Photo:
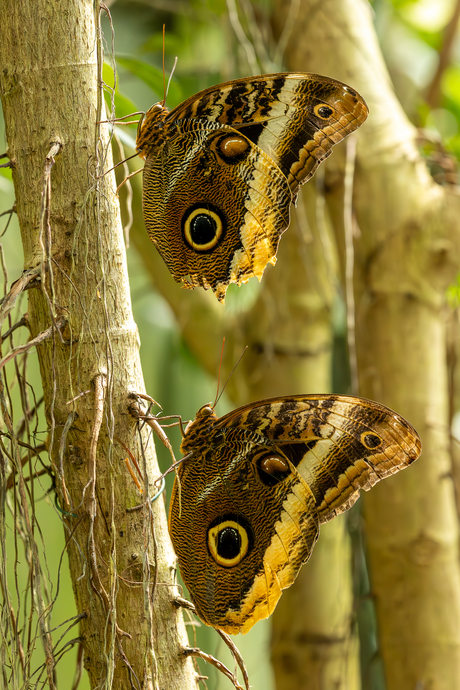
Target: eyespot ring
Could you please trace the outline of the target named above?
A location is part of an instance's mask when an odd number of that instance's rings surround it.
[[[194,251],[201,252],[207,252],[215,248],[223,236],[225,227],[222,216],[218,209],[210,204],[198,204],[186,210],[182,220],[183,233],[185,241]]]
[[[224,518],[209,528],[207,538],[208,548],[211,555],[218,565],[229,568],[238,565],[244,558],[248,552],[249,548],[249,537],[247,529],[239,522],[230,518]]]
[[[330,106],[323,103],[321,103],[314,106],[313,111],[316,116],[323,120],[329,120],[332,115],[334,114],[334,110]]]
[[[383,441],[377,433],[369,431],[361,433],[360,439],[361,443],[366,449],[370,450],[374,450],[381,446]]]

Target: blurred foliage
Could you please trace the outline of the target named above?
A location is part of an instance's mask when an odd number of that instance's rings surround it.
[[[425,129],[458,159],[460,155],[460,38],[457,30],[451,43],[446,66],[440,78],[438,103],[433,107],[425,101],[438,67],[440,53],[446,49],[446,39],[449,25],[456,7],[456,0],[376,0],[372,3],[376,14],[375,20],[380,42],[395,88],[396,93],[407,113],[416,126]]]
[[[458,309],[460,306],[460,274],[456,280],[448,289],[447,294],[447,298],[449,306],[453,309]]]
[[[118,0],[110,5],[115,34],[114,47],[117,66],[117,87],[112,95],[111,27],[107,18],[103,21],[107,50],[104,78],[109,109],[113,94],[116,116],[122,117],[139,110],[145,111],[163,97],[163,47],[162,25],[166,25],[165,66],[168,78],[177,54],[178,62],[167,97],[168,107],[213,84],[251,74],[251,53],[235,34],[226,0],[192,0],[146,1]],[[420,145],[435,178],[441,185],[456,182],[457,159],[460,155],[460,37],[456,31],[439,84],[437,102],[427,103],[427,97],[438,67],[440,54],[446,46],[446,34],[457,0],[372,0],[376,28],[397,95],[410,119],[421,130]],[[153,290],[135,250],[129,249],[128,255],[134,314],[140,330],[142,358],[147,391],[160,402],[167,414],[179,413],[186,419],[193,417],[197,408],[215,397],[215,383],[200,368],[182,339],[169,306]],[[58,581],[61,589],[54,605],[53,620],[59,625],[74,614],[66,558],[60,563],[65,541],[59,515],[53,505],[48,478],[35,481],[35,496],[41,499],[37,505],[37,524],[47,524],[43,536],[52,598]],[[364,688],[379,690],[383,687],[372,618],[374,610],[365,597],[369,589],[362,547],[355,548],[356,596],[362,603],[359,610],[362,651],[366,673]],[[268,31],[270,0],[255,0],[238,5],[241,29],[255,46],[260,72],[280,69]],[[262,622],[238,643],[249,667],[252,686],[269,690],[271,681],[264,650],[269,636],[269,626]],[[27,562],[10,522],[8,529],[9,575],[14,602],[23,613],[30,604],[24,597],[27,584]],[[4,279],[5,289],[21,274],[23,265],[17,220],[14,215],[1,242],[9,275]],[[339,298],[332,317],[336,334],[334,373],[335,392],[347,391],[343,305]],[[10,169],[3,167],[0,171],[0,213],[12,208],[14,201]],[[225,659],[220,641],[211,630],[201,627],[197,632],[197,643],[208,652]],[[66,655],[58,668],[59,689],[71,689],[76,656]],[[40,382],[36,356],[29,356],[28,372],[36,397],[40,397]],[[215,670],[203,666],[202,671],[209,676],[208,689],[231,687]],[[350,515],[350,531],[355,542],[360,541],[359,510]],[[455,308],[460,304],[460,279],[449,289],[448,302]],[[168,453],[160,445],[159,455],[162,471],[171,462]],[[177,428],[167,431],[178,455],[180,437]],[[36,439],[42,441],[46,430],[42,416]],[[32,669],[42,662],[40,649],[33,658]],[[9,215],[0,216],[0,233],[5,229]],[[17,390],[12,390],[12,406],[19,405]],[[129,132],[133,142],[136,129],[134,124]],[[218,408],[223,414],[227,408],[225,401]],[[78,687],[88,688],[86,677]]]

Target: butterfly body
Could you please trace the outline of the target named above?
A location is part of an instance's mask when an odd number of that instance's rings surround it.
[[[169,112],[158,103],[149,110],[141,127],[136,144],[138,151],[145,157],[143,197],[144,215],[147,230],[175,279],[186,287],[202,286],[213,290],[222,303],[229,283],[242,284],[255,274],[260,280],[267,263],[275,264],[279,238],[289,224],[290,204],[295,201],[299,186],[313,175],[320,162],[330,154],[332,147],[364,122],[367,116],[367,106],[359,94],[340,82],[318,75],[285,73],[236,80],[202,91]]]
[[[263,400],[238,409],[219,419],[209,405],[201,408],[186,430],[181,449],[184,454],[192,453],[180,467],[171,498],[169,525],[182,576],[201,619],[206,623],[230,633],[247,632],[255,622],[271,615],[283,590],[293,583],[301,566],[309,557],[319,534],[319,525],[347,509],[357,500],[361,489],[368,490],[381,479],[407,466],[418,457],[421,449],[420,439],[410,424],[397,414],[377,403],[347,396],[317,396],[309,395]]]

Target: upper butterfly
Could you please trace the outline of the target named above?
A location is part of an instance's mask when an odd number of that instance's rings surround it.
[[[299,186],[311,178],[321,161],[330,155],[332,147],[358,128],[367,119],[368,109],[364,100],[355,90],[336,80],[315,74],[278,73],[230,81],[199,92],[169,112],[160,102],[151,107],[139,127],[136,148],[145,160],[143,186],[143,210],[147,231],[176,281],[191,289],[197,286],[213,290],[218,300],[223,303],[229,283],[242,284],[255,275],[260,281],[267,263],[275,264],[279,239],[289,224],[290,204],[295,202]]]

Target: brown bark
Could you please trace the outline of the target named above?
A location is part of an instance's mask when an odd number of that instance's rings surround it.
[[[61,316],[68,322],[60,338],[57,330],[37,347],[50,432],[50,455],[55,468],[60,468],[59,445],[64,444],[62,472],[58,471],[59,500],[66,513],[63,517],[73,585],[79,611],[87,614],[81,625],[85,664],[92,687],[195,688],[193,664],[181,655],[181,647],[187,643],[182,620],[171,602],[174,593],[174,557],[168,537],[163,501],[145,502],[125,467],[126,445],[137,458],[143,471],[144,495],[154,494],[153,478],[159,475],[152,442],[143,430],[141,444],[135,421],[129,411],[131,393],[143,391],[137,328],[132,318],[126,262],[113,175],[101,176],[101,162],[108,150],[108,129],[95,123],[102,116],[98,86],[98,53],[93,2],[74,0],[63,6],[40,0],[17,2],[6,0],[0,6],[1,92],[10,157],[14,164],[13,173],[26,269],[37,268],[43,287],[29,291],[29,321],[32,338],[49,328]],[[48,654],[49,679],[52,684],[52,660]],[[131,512],[126,510],[142,503],[142,509]],[[110,167],[110,155],[106,157],[105,168]]]

